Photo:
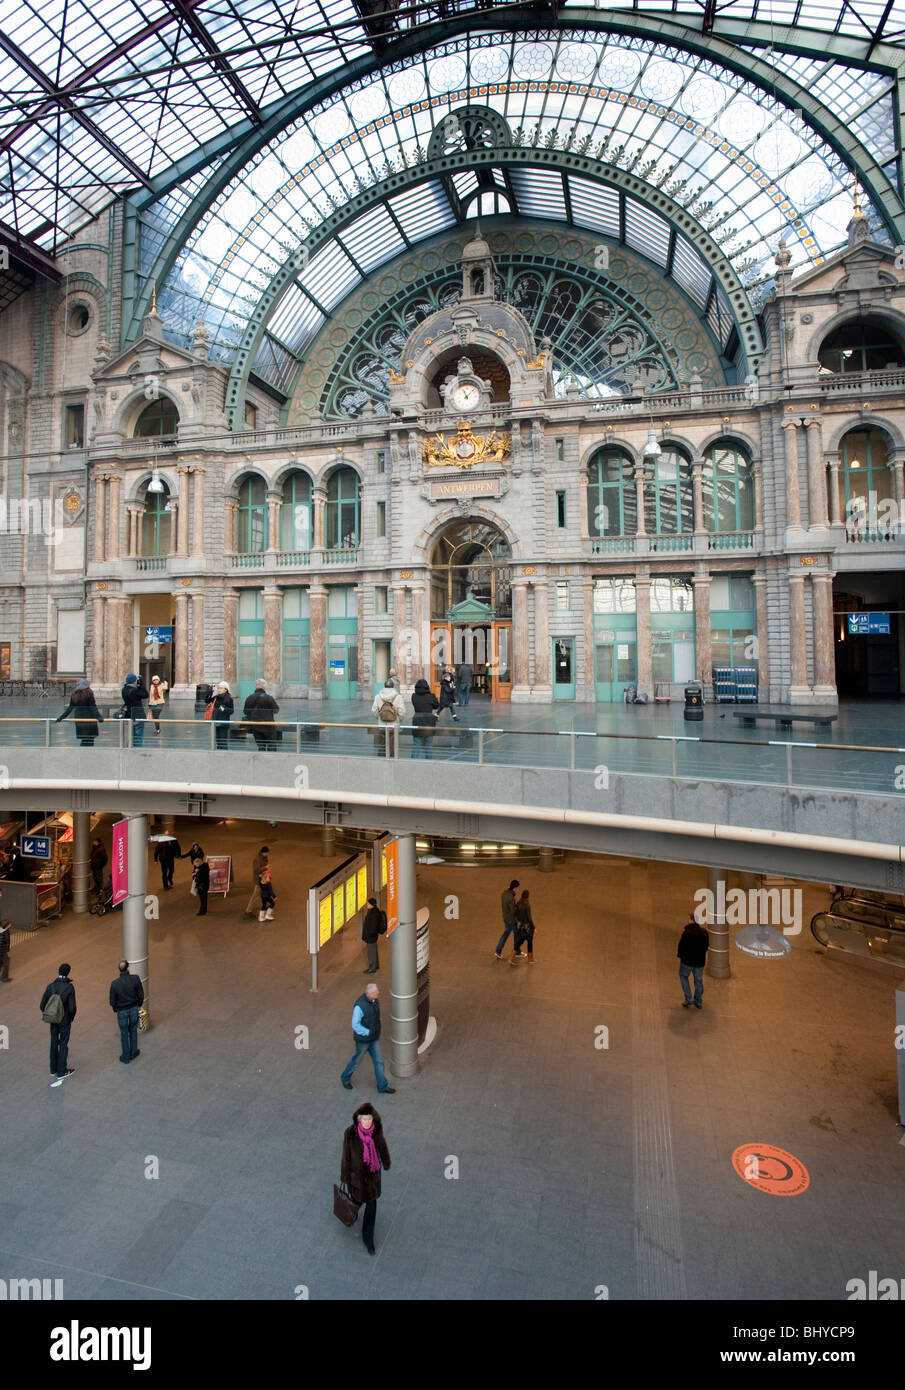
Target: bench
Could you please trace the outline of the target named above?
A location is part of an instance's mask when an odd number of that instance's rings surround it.
[[[776,728],[792,728],[795,723],[804,723],[823,728],[830,728],[837,718],[837,714],[819,710],[807,711],[795,709],[787,709],[761,710],[749,708],[734,712],[734,717],[742,726],[753,727],[759,720],[772,721]]]

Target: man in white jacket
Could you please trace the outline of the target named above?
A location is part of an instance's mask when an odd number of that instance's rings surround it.
[[[386,753],[393,758],[397,755],[396,741],[398,737],[398,726],[405,713],[405,707],[402,696],[391,682],[391,678],[388,674],[383,689],[376,695],[372,705],[372,712],[381,724],[386,725],[389,729],[389,735],[386,741]],[[384,739],[381,731],[378,735],[379,756],[384,756]]]

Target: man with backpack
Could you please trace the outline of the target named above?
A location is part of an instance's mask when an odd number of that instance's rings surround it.
[[[372,704],[372,712],[382,724],[390,726],[385,750],[383,731],[378,731],[378,755],[396,757],[396,741],[398,737],[398,725],[405,712],[405,706],[401,695],[392,683],[389,673],[383,688],[377,694]]]
[[[65,1078],[73,1074],[74,1068],[67,1068],[68,1048],[71,1025],[76,1015],[76,1000],[74,987],[69,978],[71,967],[67,962],[59,966],[58,977],[46,987],[40,1003],[43,1019],[50,1024],[50,1070],[55,1079],[50,1083],[54,1087],[59,1086]]]
[[[368,899],[368,911],[365,917],[362,929],[362,939],[367,947],[368,967],[363,973],[368,974],[375,973],[379,969],[378,944],[379,937],[387,932],[387,920],[386,913],[379,908],[376,898],[372,897]]]

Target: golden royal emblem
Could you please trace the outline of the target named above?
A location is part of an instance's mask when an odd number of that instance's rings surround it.
[[[511,450],[511,434],[498,435],[495,430],[487,437],[473,435],[470,423],[462,422],[458,426],[457,436],[447,441],[438,433],[424,444],[424,462],[431,467],[455,467],[467,469],[480,464],[500,463],[509,458]]]

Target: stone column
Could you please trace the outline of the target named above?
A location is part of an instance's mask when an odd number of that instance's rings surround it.
[[[549,629],[549,586],[545,579],[533,584],[534,614],[535,673],[533,693],[547,699],[552,699],[551,666],[551,647]]]
[[[412,681],[414,682],[421,678],[429,678],[428,666],[430,646],[430,631],[429,622],[426,618],[427,606],[427,593],[423,584],[418,584],[412,587]],[[453,651],[448,654],[449,661],[453,662]]]
[[[144,988],[144,1008],[149,1009],[148,930],[148,922],[145,913],[145,898],[147,890],[147,858],[148,854],[147,821],[145,815],[129,815],[127,829],[128,895],[122,905],[123,958],[129,962],[131,973],[138,975]]]
[[[586,689],[586,698],[592,701],[596,700],[596,672],[595,668],[596,652],[596,637],[594,603],[594,580],[586,577],[582,582],[583,638],[584,663],[583,668],[583,682]]]
[[[193,509],[192,526],[192,556],[203,557],[204,549],[204,514],[205,510],[204,495],[204,484],[205,470],[201,468],[193,468],[192,474]]]
[[[94,544],[94,561],[98,563],[103,562],[106,557],[106,475],[100,473],[95,476],[95,521]]]
[[[188,607],[189,595],[183,590],[175,592],[174,599],[175,620],[174,643],[174,686],[186,686],[188,682]]]
[[[825,529],[828,524],[825,468],[823,460],[822,435],[821,421],[818,417],[808,418],[805,431],[807,447],[809,508],[809,529],[820,528]]]
[[[235,686],[237,675],[238,627],[238,612],[239,596],[236,590],[225,590],[223,598],[223,624],[222,679],[229,683],[235,700],[237,693]]]
[[[798,463],[798,422],[792,419],[787,419],[782,422],[784,441],[787,511],[787,529],[801,529],[801,514]]]
[[[647,694],[650,700],[653,696],[651,621],[650,594],[651,578],[636,576],[634,580],[636,595],[637,692]]]
[[[224,553],[229,554],[235,554],[237,550],[237,519],[238,505],[235,500],[229,499],[225,502],[224,513]]]
[[[712,664],[711,612],[710,593],[711,577],[708,573],[693,575],[695,615],[696,669],[705,689],[705,696],[708,687],[712,686]]]
[[[512,671],[513,679],[511,698],[513,702],[530,700],[529,665],[529,634],[527,584],[522,580],[513,580],[511,585],[512,607],[512,632],[513,636]]]
[[[828,456],[829,478],[830,524],[838,525],[843,523],[843,512],[840,489],[840,461],[837,453]]]
[[[177,495],[171,495],[169,503],[170,507],[170,527],[169,554],[175,556],[178,554],[178,549],[179,535],[178,530],[180,509]]]
[[[814,695],[835,704],[837,697],[835,678],[835,637],[833,613],[833,577],[831,573],[811,573],[812,587],[814,650]]]
[[[95,685],[102,685],[108,681],[105,656],[108,648],[105,638],[105,617],[107,605],[105,600],[100,594],[94,594],[92,601],[93,611],[91,681]]]
[[[269,686],[278,684],[281,678],[282,632],[282,591],[275,587],[264,588],[263,596],[264,606],[264,678]]]
[[[309,587],[310,622],[309,698],[326,698],[327,662],[327,589],[316,582]]]
[[[202,593],[192,593],[191,599],[192,636],[191,641],[191,659],[189,679],[190,683],[197,684],[206,681],[204,668],[205,658],[204,597]]]
[[[314,487],[312,492],[314,512],[314,548],[323,549],[325,545],[325,516],[326,490],[321,487]]]
[[[903,458],[894,454],[890,459],[888,465],[891,476],[891,490],[892,496],[896,503],[896,513],[898,524],[897,533],[901,535],[903,531],[903,499],[905,499],[905,491],[903,491]]]
[[[710,869],[708,873],[708,885],[714,904],[714,912],[710,916],[706,924],[710,939],[707,957],[708,974],[714,978],[729,978],[731,974],[731,964],[729,930],[725,918],[725,906],[720,913],[719,904],[725,905],[727,890],[726,871]]]
[[[125,674],[135,669],[133,652],[134,648],[133,629],[134,600],[130,595],[122,595],[119,600],[120,616],[119,659],[124,678]]]
[[[647,534],[645,520],[645,493],[644,489],[645,477],[645,466],[642,461],[635,468],[636,499],[637,511],[637,528],[636,535],[641,536]]]
[[[703,480],[704,460],[698,459],[692,462],[693,505],[694,534],[699,535],[705,534]]]
[[[755,591],[758,688],[758,699],[763,702],[768,698],[769,664],[768,658],[767,605],[766,590],[767,578],[765,574],[754,574],[753,580]]]
[[[189,551],[189,469],[185,467],[178,467],[178,530],[177,555],[182,558],[188,558]]]
[[[789,696],[791,702],[801,702],[810,697],[810,688],[808,682],[805,619],[804,576],[799,574],[789,574],[790,691]]]
[[[358,682],[359,696],[369,693],[371,685],[370,663],[365,634],[365,586],[362,582],[355,586],[357,604],[357,636],[358,658]]]
[[[112,560],[120,558],[120,531],[121,527],[120,500],[122,480],[121,475],[113,474],[110,477],[110,490],[108,495],[109,505],[109,545],[107,557]]]
[[[127,556],[134,559],[140,555],[140,541],[141,511],[133,506],[128,506],[127,511]]]
[[[410,673],[412,666],[412,642],[407,624],[406,601],[407,590],[404,584],[393,584],[391,588],[393,596],[393,633],[391,666],[395,667],[401,683],[405,687],[410,687],[413,683]],[[430,681],[429,670],[426,677]]]
[[[762,534],[764,527],[763,487],[762,470],[760,463],[754,463],[751,470],[754,490],[754,503],[755,529]]]
[[[391,1065],[394,1077],[405,1078],[415,1075],[418,1068],[417,1058],[418,1036],[416,933],[417,904],[416,899],[416,856],[414,835],[402,834],[397,837],[397,855],[398,877],[397,884],[399,921],[390,938],[392,961],[390,996]]]
[[[76,914],[82,914],[88,911],[89,886],[91,881],[90,866],[90,811],[74,811],[73,816],[73,875],[72,879],[73,893],[73,909]]]
[[[267,551],[277,552],[280,548],[280,539],[279,535],[280,523],[280,510],[282,498],[280,493],[267,492],[268,521]]]
[[[589,526],[588,505],[588,498],[589,478],[587,469],[583,469],[579,476],[578,499],[579,512],[578,521],[578,533],[581,538],[588,539],[591,534]]]

